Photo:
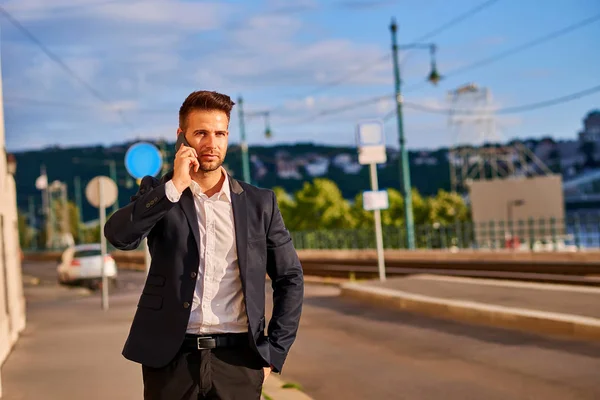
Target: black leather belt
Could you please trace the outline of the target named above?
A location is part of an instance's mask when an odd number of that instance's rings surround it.
[[[212,349],[222,347],[234,347],[246,345],[249,343],[248,333],[244,332],[245,333],[231,333],[219,334],[197,335],[186,334],[184,339],[183,346],[187,348],[200,350],[205,349]]]

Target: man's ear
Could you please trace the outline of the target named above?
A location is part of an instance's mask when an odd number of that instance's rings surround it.
[[[177,129],[177,135],[178,135],[183,132],[179,126]]]

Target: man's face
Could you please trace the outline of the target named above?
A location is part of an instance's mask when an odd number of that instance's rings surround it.
[[[226,155],[228,143],[228,119],[225,112],[218,110],[194,110],[187,116],[187,127],[184,133],[186,138],[189,143],[196,151],[198,155],[200,166],[200,171],[207,172],[217,170],[223,163]]]

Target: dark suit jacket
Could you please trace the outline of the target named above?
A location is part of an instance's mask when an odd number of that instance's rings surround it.
[[[109,242],[120,250],[134,250],[147,235],[152,262],[123,353],[127,359],[152,367],[163,367],[171,361],[181,346],[187,328],[199,265],[199,230],[192,192],[189,188],[183,192],[179,202],[173,203],[166,197],[165,184],[172,176],[172,171],[160,180],[147,176],[141,182],[139,190],[130,203],[113,214],[106,223],[104,233]],[[303,275],[302,268],[279,210],[275,196],[271,190],[261,189],[229,177],[239,266],[248,321],[249,339],[251,346],[264,360],[265,366],[272,365],[276,372],[280,372],[297,333],[303,300]],[[271,278],[273,290],[273,314],[265,337],[265,289],[266,273]]]

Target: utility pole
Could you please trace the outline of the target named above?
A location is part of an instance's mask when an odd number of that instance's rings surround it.
[[[107,160],[107,162],[109,166],[110,176],[117,186],[118,187],[116,164],[115,160]],[[119,205],[118,196],[115,202],[112,206],[112,211],[115,212],[119,209]]]
[[[31,233],[36,231],[36,219],[35,200],[34,196],[29,196],[28,199],[28,208],[29,220],[29,224],[31,228]],[[36,234],[34,233],[33,236],[31,243],[31,249],[36,251],[37,247],[37,240],[38,238]]]
[[[54,233],[53,232],[52,207],[51,203],[50,190],[48,182],[47,174],[45,165],[40,166],[40,177],[42,178],[41,185],[39,188],[42,192],[42,205],[45,219],[46,233],[45,237],[46,241],[45,246],[48,250],[51,248],[52,241]]]
[[[250,170],[249,160],[248,147],[246,139],[245,124],[243,108],[243,100],[241,96],[238,99],[239,120],[240,132],[240,144],[242,156],[242,160],[243,180],[247,183],[251,183]]]
[[[117,172],[116,161],[114,160],[90,160],[84,159],[77,157],[75,157],[71,160],[75,163],[80,163],[102,165],[108,165],[109,169],[109,174],[110,178],[114,181],[118,188]],[[118,198],[112,206],[112,212],[116,212],[119,208]]]
[[[239,119],[241,139],[242,161],[244,181],[251,183],[249,156],[248,153],[248,145],[246,141],[245,122],[245,117],[250,118],[260,116],[264,117],[265,128],[264,135],[269,140],[272,136],[272,132],[269,119],[270,111],[258,111],[245,114],[243,110],[243,101],[241,96],[238,97],[239,111]]]
[[[74,191],[76,204],[78,212],[78,224],[77,226],[79,243],[82,243],[83,239],[82,220],[82,209],[81,186],[81,181],[79,176],[75,176],[74,181]]]
[[[410,167],[408,153],[405,144],[405,139],[403,126],[401,84],[400,69],[398,59],[398,48],[409,49],[426,48],[430,49],[431,55],[431,71],[427,79],[435,85],[440,80],[440,76],[437,71],[435,60],[435,46],[432,44],[411,44],[400,46],[397,43],[397,24],[393,18],[390,26],[392,41],[392,51],[394,67],[396,109],[398,134],[399,138],[400,156],[401,191],[404,199],[405,223],[407,244],[407,248],[411,250],[415,248],[415,242],[414,223],[412,199],[412,191],[410,175]]]

